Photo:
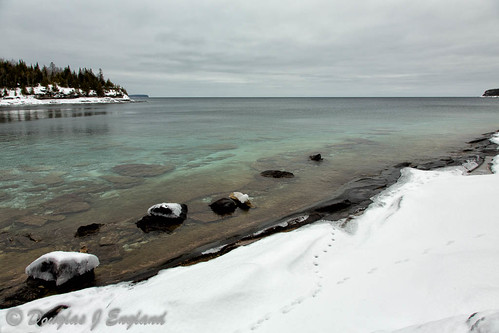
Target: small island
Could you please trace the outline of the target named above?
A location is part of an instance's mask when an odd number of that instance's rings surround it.
[[[490,89],[485,91],[481,97],[499,97],[499,88],[495,89]]]
[[[96,76],[91,69],[80,68],[77,73],[71,70],[69,66],[62,68],[57,67],[54,63],[40,68],[39,64],[28,66],[23,60],[15,61],[0,60],[0,106],[17,105],[60,104],[91,103],[118,103],[131,101],[125,89],[105,78],[101,68]]]

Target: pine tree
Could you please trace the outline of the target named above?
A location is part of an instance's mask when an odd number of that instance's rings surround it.
[[[26,85],[22,84],[21,87],[21,95],[27,96],[28,95],[28,91]]]

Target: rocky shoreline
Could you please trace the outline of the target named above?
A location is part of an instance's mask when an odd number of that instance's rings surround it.
[[[490,173],[490,159],[498,154],[498,145],[489,140],[495,132],[490,132],[468,142],[468,146],[458,153],[452,156],[445,156],[436,160],[426,160],[410,162],[402,162],[383,170],[376,176],[354,179],[343,186],[343,191],[331,199],[284,217],[277,221],[270,223],[262,229],[256,230],[248,235],[241,235],[203,246],[192,252],[172,259],[159,266],[145,272],[131,276],[128,280],[139,282],[154,276],[159,270],[179,266],[185,266],[212,259],[245,245],[270,235],[280,232],[286,232],[323,219],[337,221],[340,227],[346,228],[351,217],[362,213],[372,202],[371,198],[398,181],[401,174],[400,169],[407,167],[411,167],[421,170],[432,170],[445,167],[463,166],[470,174],[485,167],[486,173]]]
[[[430,170],[448,166],[454,166],[463,165],[470,172],[481,169],[487,169],[487,160],[497,154],[497,146],[488,139],[495,133],[487,133],[474,140],[468,142],[466,147],[459,152],[435,160],[403,162],[383,170],[376,176],[355,179],[344,185],[340,191],[329,200],[320,203],[286,216],[276,221],[271,221],[259,229],[251,230],[247,233],[227,238],[205,245],[166,261],[159,265],[148,267],[128,273],[119,277],[119,280],[96,282],[92,280],[80,281],[78,285],[68,285],[61,288],[54,285],[47,285],[41,286],[36,280],[28,279],[22,285],[12,288],[1,290],[0,307],[5,308],[19,305],[38,298],[92,286],[109,284],[121,281],[141,281],[153,276],[160,270],[177,266],[188,265],[214,258],[229,252],[234,249],[275,233],[289,231],[310,223],[323,219],[338,221],[339,226],[347,228],[350,216],[359,214],[365,210],[371,202],[371,198],[389,186],[395,183],[400,176],[400,170],[405,167],[413,167],[423,170]]]

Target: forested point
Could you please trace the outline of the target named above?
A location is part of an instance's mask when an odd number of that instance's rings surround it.
[[[91,69],[83,68],[79,68],[78,73],[71,70],[69,66],[64,68],[56,67],[52,61],[48,67],[44,65],[41,69],[39,64],[28,66],[22,59],[17,62],[0,59],[0,97],[7,96],[7,89],[16,89],[21,88],[21,95],[35,95],[33,87],[41,86],[45,87],[43,97],[56,97],[58,92],[58,87],[73,88],[71,95],[66,97],[94,96],[103,97],[107,91],[113,90],[117,93],[116,97],[122,97],[127,94],[126,90],[118,85],[116,85],[108,79],[106,81],[101,68],[96,76]]]

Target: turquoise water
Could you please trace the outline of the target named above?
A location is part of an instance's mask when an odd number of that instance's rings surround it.
[[[499,129],[499,101],[495,99],[473,98],[222,98],[173,99],[153,98],[130,104],[63,105],[0,108],[0,259],[8,267],[0,276],[5,281],[21,277],[23,268],[39,254],[54,249],[79,250],[83,245],[102,259],[101,276],[118,276],[145,256],[154,264],[205,243],[257,228],[262,224],[331,197],[351,178],[375,173],[387,166],[401,161],[442,156],[464,147],[464,142],[486,132]],[[181,202],[189,205],[189,219],[171,234],[144,234],[133,225],[152,205],[160,202]],[[234,191],[248,192],[256,208],[221,218],[211,212],[207,204]],[[143,164],[165,167],[157,175],[119,174],[114,167],[128,164]],[[82,239],[73,237],[76,227],[91,223],[104,223],[100,234]],[[297,176],[289,181],[260,178],[259,173],[267,169],[292,171]],[[308,155],[321,152],[325,161],[317,163],[308,160]]]

